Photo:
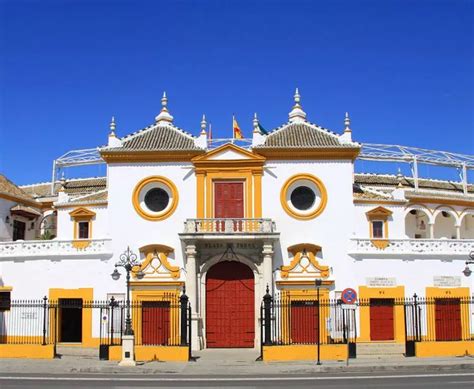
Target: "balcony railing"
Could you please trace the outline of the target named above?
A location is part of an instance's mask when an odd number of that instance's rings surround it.
[[[474,240],[472,239],[390,239],[379,239],[376,241],[387,241],[388,245],[384,248],[379,248],[374,245],[371,239],[367,238],[353,238],[351,241],[350,254],[354,256],[408,256],[431,257],[456,256],[463,257],[467,257],[470,251],[474,250]]]
[[[260,233],[264,234],[275,233],[275,223],[270,219],[258,219],[236,218],[218,218],[214,219],[187,219],[185,222],[184,234],[253,234]]]
[[[4,242],[0,242],[0,259],[5,258],[35,258],[39,259],[43,258],[92,257],[107,257],[112,255],[111,243],[111,239],[92,239],[86,242],[89,244],[76,245],[78,241],[68,240],[39,240]]]

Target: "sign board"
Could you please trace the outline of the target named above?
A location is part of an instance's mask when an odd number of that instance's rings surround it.
[[[461,285],[461,277],[459,276],[434,276],[433,278],[433,282],[434,286],[439,287],[460,287]]]
[[[343,303],[348,304],[354,304],[357,298],[357,294],[355,290],[351,288],[347,288],[343,290],[341,294],[341,299]]]
[[[341,308],[347,310],[356,310],[357,306],[354,304],[341,304]]]
[[[395,287],[396,285],[396,279],[392,277],[367,277],[366,280],[366,285],[369,287]]]

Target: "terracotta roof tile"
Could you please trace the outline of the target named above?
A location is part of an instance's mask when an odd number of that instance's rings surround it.
[[[23,200],[29,202],[34,202],[35,200],[29,193],[18,186],[4,176],[0,174],[0,194],[2,194],[16,198],[19,200]]]

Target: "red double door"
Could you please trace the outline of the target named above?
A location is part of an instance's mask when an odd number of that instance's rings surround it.
[[[207,272],[206,289],[206,329],[207,347],[212,348],[254,348],[255,328],[254,276],[251,269],[242,263],[234,261],[224,261],[216,264]]]
[[[142,304],[142,341],[143,345],[168,345],[170,337],[170,303],[161,301],[144,301]]]
[[[460,303],[460,299],[454,298],[441,298],[435,300],[435,333],[437,341],[457,341],[462,339],[461,307]]]
[[[214,217],[220,219],[227,218],[232,219],[244,217],[244,186],[243,182],[223,182],[214,182]],[[240,231],[242,228],[242,222],[238,221],[239,222],[234,222],[232,227],[234,231]],[[217,231],[225,231],[225,222],[222,221],[217,223]]]

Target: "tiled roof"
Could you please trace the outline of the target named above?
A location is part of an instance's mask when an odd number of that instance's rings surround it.
[[[393,175],[369,174],[357,173],[355,176],[355,183],[364,185],[375,186],[398,186],[398,180],[397,176]],[[463,192],[462,184],[458,182],[454,182],[438,180],[424,179],[418,179],[418,185],[420,189],[433,189]],[[407,177],[403,177],[401,182],[404,187],[414,188],[414,182],[413,178]],[[474,192],[474,185],[468,185],[468,192]]]
[[[105,202],[108,200],[108,191],[106,190],[102,190],[102,191],[84,196],[77,197],[66,203],[63,205],[72,204],[84,204],[88,203]]]
[[[196,139],[191,135],[172,125],[153,125],[123,138],[122,139],[122,147],[106,148],[103,150],[110,151],[151,151],[155,150],[172,151],[198,151],[203,150],[196,146],[194,140]]]
[[[276,129],[269,134],[263,144],[255,147],[256,149],[261,148],[320,148],[361,147],[356,143],[342,143],[337,135],[328,130],[308,122],[302,123],[288,123],[281,127]]]
[[[67,180],[65,184],[65,192],[71,196],[76,196],[95,192],[106,189],[107,181],[106,177],[97,177],[95,178],[75,179]],[[51,197],[51,183],[41,183],[24,186],[20,188],[34,198]],[[61,186],[60,183],[55,183],[55,192],[57,193]]]
[[[27,202],[35,202],[34,198],[26,191],[19,187],[9,180],[3,175],[0,174],[0,194],[2,194],[16,198],[19,200],[23,200]]]
[[[353,185],[353,195],[354,199],[373,200],[383,200],[387,201],[392,199],[391,195],[382,191],[372,190],[368,188],[366,188],[356,183],[354,184]]]

